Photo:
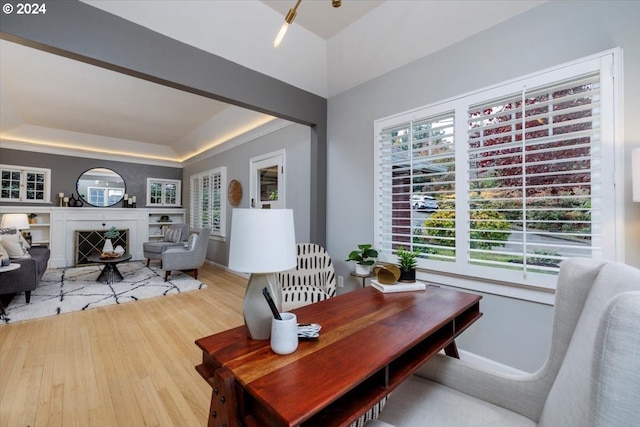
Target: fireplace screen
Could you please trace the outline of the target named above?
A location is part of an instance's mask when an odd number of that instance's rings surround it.
[[[101,253],[105,242],[104,232],[107,230],[76,230],[75,235],[76,235],[75,258],[75,265],[90,264],[87,257],[95,253]],[[118,245],[123,247],[128,254],[129,250],[129,229],[119,229],[119,236],[111,240],[114,248],[118,246]]]

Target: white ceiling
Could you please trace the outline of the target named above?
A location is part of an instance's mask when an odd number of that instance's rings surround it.
[[[134,0],[123,2],[85,0],[86,3],[324,97],[332,96],[460,40],[538,5],[544,1],[465,0],[461,1],[344,0],[341,8],[332,8],[330,0],[302,0],[294,22],[279,49],[273,49],[272,42],[288,10],[294,6],[296,0],[243,0],[195,2],[156,1],[151,9],[148,1]],[[7,147],[40,150],[52,145],[77,152],[94,152],[105,156],[123,154],[162,161],[182,162],[210,148],[248,133],[265,132],[264,128],[283,126],[282,121],[254,112],[21,46],[2,40],[0,44],[0,144]]]

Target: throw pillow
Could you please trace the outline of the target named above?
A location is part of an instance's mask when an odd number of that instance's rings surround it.
[[[8,253],[10,258],[29,258],[31,257],[28,251],[28,245],[24,244],[22,244],[20,239],[21,235],[17,234],[6,234],[0,236],[0,243]]]
[[[169,242],[178,243],[181,241],[181,229],[168,229],[165,234],[165,241]]]
[[[12,228],[0,228],[0,239],[1,241],[3,235],[17,235],[19,236],[20,244],[23,246],[28,250],[30,247],[29,243],[26,240],[22,234],[18,232],[18,230],[14,227],[10,227]]]
[[[194,233],[190,235],[188,239],[188,247],[189,251],[193,251],[195,249],[198,237],[199,236],[195,233]]]

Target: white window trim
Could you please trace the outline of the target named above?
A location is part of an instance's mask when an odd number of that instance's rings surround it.
[[[11,170],[20,172],[20,197],[18,200],[9,198],[2,198],[0,194],[0,202],[21,203],[36,203],[40,204],[45,203],[51,203],[51,169],[35,167],[0,164],[0,170]],[[26,198],[26,189],[24,184],[25,176],[28,172],[43,173],[45,177],[44,188],[43,192],[44,196],[44,200],[30,200]]]
[[[165,207],[182,207],[181,200],[181,196],[182,182],[183,181],[179,180],[160,178],[147,178],[146,205],[148,207],[156,207],[160,206]],[[165,188],[165,184],[176,184],[176,204],[165,204],[164,200]],[[151,198],[151,187],[152,183],[161,183],[163,187],[162,194],[162,203],[152,203]]]
[[[189,180],[190,186],[190,216],[189,223],[192,228],[198,228],[202,226],[201,224],[195,224],[194,217],[194,212],[201,207],[195,205],[193,180],[206,176],[213,178],[216,174],[220,174],[220,223],[219,230],[211,230],[211,234],[210,239],[219,240],[225,240],[226,234],[227,190],[227,168],[223,166],[195,174],[190,176]]]
[[[612,246],[603,251],[602,258],[624,262],[624,191],[623,186],[615,184],[624,182],[624,168],[622,126],[623,109],[622,88],[622,49],[616,48],[536,72],[427,106],[417,108],[374,121],[374,145],[378,146],[378,136],[383,129],[401,122],[426,116],[425,111],[442,112],[464,99],[464,110],[457,106],[456,111],[466,111],[466,106],[473,104],[472,100],[489,99],[491,91],[501,91],[506,86],[519,84],[524,80],[531,80],[553,71],[559,75],[575,66],[593,61],[601,61],[600,73],[603,77],[613,79],[613,84],[602,88],[601,97],[608,97],[613,109],[613,118],[601,124],[603,135],[611,134],[614,140],[603,140],[601,145],[606,145],[610,148],[611,175],[602,179],[613,181],[614,191],[603,198],[603,203],[613,207],[612,221],[603,223],[603,232],[612,237]],[[551,276],[552,280],[540,286],[520,285],[505,281],[493,280],[460,274],[457,264],[459,260],[449,266],[443,265],[442,270],[419,270],[417,274],[419,279],[470,290],[534,301],[553,305],[556,276]],[[381,195],[377,188],[380,171],[379,166],[378,152],[376,148],[374,163],[374,196],[375,200],[374,221],[376,231],[380,227],[382,216],[378,208]],[[460,179],[466,179],[467,166],[465,156],[456,156],[456,173],[464,176]],[[381,254],[380,261],[397,262],[396,256]],[[466,118],[456,116],[456,127],[461,125],[466,126]],[[374,239],[374,245],[379,246],[381,241],[377,232]],[[455,134],[462,135],[457,128]],[[576,75],[571,71],[568,77]]]

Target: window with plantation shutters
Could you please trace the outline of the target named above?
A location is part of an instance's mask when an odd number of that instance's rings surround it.
[[[621,241],[616,225],[621,196],[615,185],[615,120],[617,113],[615,68],[616,50],[518,79],[430,106],[376,121],[377,147],[376,246],[383,260],[395,261],[398,247],[420,252],[418,266],[432,271],[484,280],[552,288],[561,262],[572,257],[617,259]]]
[[[190,198],[191,202],[190,211],[190,224],[192,228],[198,228],[207,227],[212,229],[212,235],[221,236],[225,236],[225,217],[226,193],[223,191],[226,186],[226,167],[221,167],[191,176],[190,181]]]

